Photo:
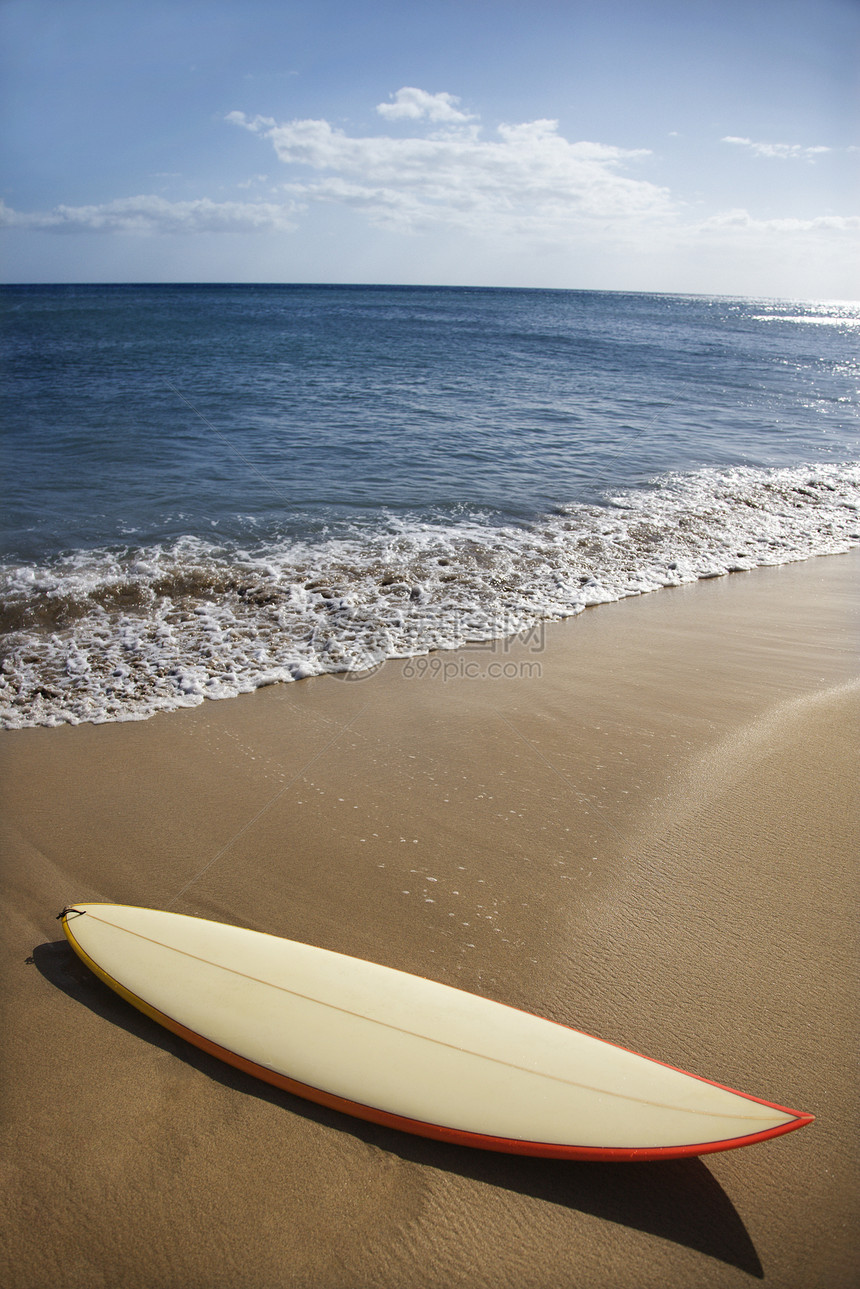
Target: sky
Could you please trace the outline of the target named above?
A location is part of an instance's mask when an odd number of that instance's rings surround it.
[[[0,167],[0,274],[4,282],[319,282],[545,287],[860,300],[860,0],[367,0],[0,0],[2,163]]]

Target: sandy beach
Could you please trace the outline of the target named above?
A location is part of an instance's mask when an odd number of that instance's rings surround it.
[[[860,708],[859,555],[852,553],[733,575],[598,607],[528,637],[389,665],[362,679],[319,677],[136,722],[3,733],[4,1194],[2,1262],[15,1289],[484,1289],[723,1289],[763,1278],[772,1289],[849,1289],[860,1272],[854,1043],[857,1020],[857,720]],[[148,905],[249,926],[412,971],[527,1009],[769,1100],[816,1114],[815,1124],[775,1141],[703,1159],[644,1164],[576,1164],[501,1156],[426,1141],[362,1123],[280,1093],[190,1048],[110,993],[73,957],[54,918],[66,904],[84,898]]]

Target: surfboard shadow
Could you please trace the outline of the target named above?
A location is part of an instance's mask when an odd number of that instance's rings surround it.
[[[343,1132],[411,1163],[432,1168],[586,1214],[682,1245],[732,1266],[756,1278],[764,1278],[763,1267],[743,1221],[723,1188],[699,1158],[637,1163],[606,1163],[548,1160],[488,1152],[425,1139],[357,1119],[297,1097],[231,1067],[177,1037],[121,999],[83,965],[65,940],[44,943],[33,949],[32,962],[49,983],[106,1020],[178,1058],[223,1086],[280,1106],[311,1121]]]

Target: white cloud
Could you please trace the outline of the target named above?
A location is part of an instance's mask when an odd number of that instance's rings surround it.
[[[598,225],[603,233],[621,233],[631,225],[668,217],[673,209],[667,189],[623,173],[626,167],[651,154],[641,149],[632,150],[588,141],[570,142],[559,133],[557,121],[545,120],[499,126],[491,138],[483,138],[479,127],[462,123],[441,133],[403,137],[350,135],[321,119],[295,120],[278,125],[269,117],[248,118],[234,111],[228,119],[270,140],[281,162],[318,172],[320,178],[307,180],[298,175],[285,186],[297,198],[363,207],[373,222],[409,232],[440,225],[482,235],[523,233],[553,242]],[[435,102],[442,96],[425,96]]]
[[[432,121],[448,123],[463,123],[473,119],[471,115],[461,112],[456,106],[460,101],[459,97],[443,92],[435,94],[413,87],[403,87],[393,96],[394,102],[377,105],[376,111],[387,120],[404,119],[416,120],[425,117]]]
[[[426,235],[422,274],[432,262],[434,280],[468,281],[478,271],[487,280],[527,283],[602,280],[615,286],[702,283],[706,272],[729,289],[724,269],[739,266],[736,284],[767,282],[769,293],[778,293],[806,264],[808,282],[847,282],[845,266],[856,262],[860,216],[829,214],[813,218],[759,218],[745,209],[697,210],[678,201],[667,189],[642,177],[651,152],[564,137],[556,120],[542,119],[487,128],[459,108],[456,96],[405,87],[378,108],[380,133],[363,135],[336,128],[326,119],[277,120],[234,111],[226,118],[272,149],[281,163],[279,187],[255,190],[268,199],[252,200],[253,183],[274,182],[260,174],[236,187],[238,201],[174,201],[148,194],[84,206],[61,205],[48,212],[17,212],[0,205],[0,222],[11,228],[70,232],[162,234],[223,232],[248,235],[240,253],[262,265],[258,273],[296,272],[295,264],[325,280],[345,265],[375,281],[394,272],[409,281],[416,271],[414,251],[395,238],[362,237],[361,224],[405,234]],[[846,150],[757,143],[735,135],[724,140],[757,156],[813,160],[820,152]],[[355,216],[336,247],[325,240],[331,223],[309,217],[293,242],[276,235],[297,231],[300,213],[336,207]],[[688,277],[673,276],[680,263]]]
[[[207,198],[177,202],[172,202],[155,195],[141,195],[100,204],[74,207],[61,204],[48,212],[25,213],[12,210],[0,200],[0,225],[57,231],[85,231],[147,234],[152,233],[243,232],[263,230],[288,230],[296,227],[290,216],[295,209],[295,203],[280,204],[253,202],[214,202]]]
[[[756,142],[748,138],[735,136],[724,136],[720,141],[731,144],[746,147],[756,156],[771,158],[813,160],[815,156],[833,151],[830,147],[824,145],[806,146],[795,144]]]
[[[860,216],[844,216],[830,215],[804,219],[788,217],[764,219],[757,219],[744,209],[735,209],[715,214],[700,222],[696,227],[699,232],[716,232],[736,230],[767,234],[790,234],[843,233],[848,234],[860,232]]]
[[[826,215],[809,218],[787,216],[759,218],[744,208],[724,210],[679,230],[674,240],[676,259],[701,275],[710,274],[722,293],[831,298],[857,298],[860,281],[860,215]]]

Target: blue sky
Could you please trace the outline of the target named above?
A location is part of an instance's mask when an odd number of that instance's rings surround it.
[[[860,0],[557,0],[278,0],[5,0],[0,6],[3,88],[2,273],[4,281],[243,281],[428,283],[645,290],[860,299]]]

